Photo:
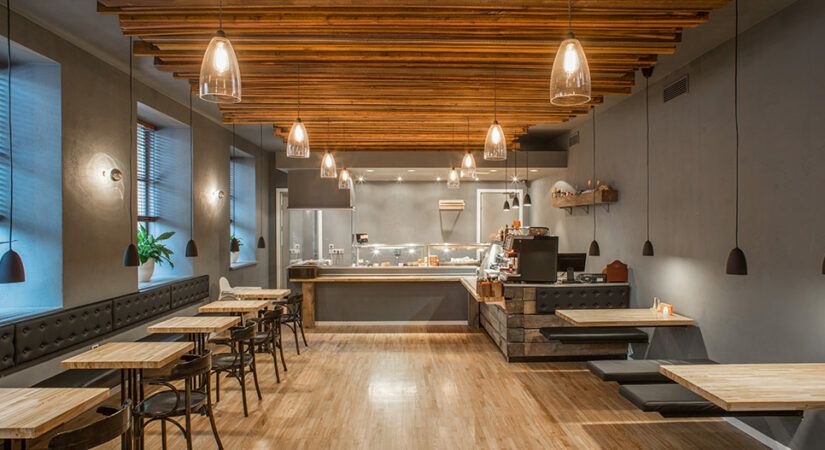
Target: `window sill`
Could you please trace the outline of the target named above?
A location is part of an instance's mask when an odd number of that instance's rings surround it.
[[[154,278],[147,282],[138,282],[138,290],[142,291],[157,287],[163,285],[168,284],[185,279],[194,277],[192,275],[181,275],[183,276],[161,277]]]
[[[231,263],[230,266],[230,270],[237,270],[257,265],[257,261],[237,261],[239,262]]]

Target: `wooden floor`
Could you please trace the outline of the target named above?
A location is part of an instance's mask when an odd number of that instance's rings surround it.
[[[275,384],[271,358],[265,355],[259,358],[264,401],[258,402],[250,385],[250,418],[242,417],[238,385],[232,379],[222,383],[222,398],[216,409],[216,417],[225,449],[420,449],[505,449],[560,448],[599,449],[762,448],[759,443],[721,420],[692,419],[666,420],[657,414],[640,412],[618,394],[616,385],[601,382],[579,363],[507,364],[486,335],[459,327],[428,329],[323,328],[307,334],[310,346],[298,356],[291,341],[287,347],[288,371],[282,384]],[[215,448],[206,418],[195,417],[195,449]],[[156,426],[148,435],[147,448],[161,448]],[[170,448],[184,448],[182,439],[172,434]]]

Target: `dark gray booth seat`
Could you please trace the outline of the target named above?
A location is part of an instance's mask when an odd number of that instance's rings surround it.
[[[686,360],[668,359],[658,359],[656,360],[604,360],[588,361],[587,366],[589,370],[601,379],[605,381],[611,381],[623,384],[656,383],[670,383],[674,381],[661,374],[659,370],[661,365],[717,364],[713,361],[708,359],[690,359]]]
[[[550,341],[559,341],[565,344],[592,344],[615,343],[648,343],[648,335],[644,332],[636,328],[615,328],[609,327],[605,328],[589,327],[548,327],[540,329],[541,334]]]
[[[622,385],[619,390],[620,394],[626,398],[642,411],[649,412],[656,412],[666,417],[712,417],[735,416],[800,416],[802,411],[768,411],[728,412],[709,401],[678,384],[672,383],[657,383],[655,384],[638,384]]]
[[[209,298],[209,276],[200,276],[139,292],[78,307],[49,312],[0,327],[0,372],[12,371],[35,364],[40,360],[44,360],[98,340],[108,335],[137,325],[173,310]],[[103,370],[78,370],[63,372],[42,382],[37,386],[64,386],[69,387],[108,386],[112,372]],[[183,335],[161,335],[148,335],[142,341],[169,341],[186,339]]]

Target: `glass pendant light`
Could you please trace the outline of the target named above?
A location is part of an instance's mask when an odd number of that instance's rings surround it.
[[[262,202],[262,210],[259,216],[259,229],[261,230],[261,234],[258,239],[257,244],[257,248],[262,249],[266,248],[266,244],[265,240],[263,236],[263,217],[265,209]],[[259,148],[262,153],[264,152],[263,139],[263,123],[260,126],[260,131]],[[265,197],[262,194],[261,198]]]
[[[124,266],[129,267],[136,267],[140,265],[140,262],[136,246],[134,242],[134,226],[132,206],[133,183],[131,179],[129,181],[129,198],[127,204],[129,211],[129,218],[130,242],[124,252],[123,261]],[[134,79],[133,74],[132,37],[130,37],[129,44],[129,139],[129,149],[128,153],[129,165],[129,173],[131,177],[133,173],[132,168],[132,146],[135,142],[134,135],[136,124],[133,117],[133,83]]]
[[[525,187],[526,193],[524,197],[523,204],[525,208],[532,206],[531,197],[529,193],[529,175],[530,171],[529,160],[529,150],[526,153],[526,167],[527,169],[525,179]]]
[[[643,246],[642,252],[643,256],[654,256],[654,248],[652,243],[650,240],[650,137],[649,92],[649,79],[653,71],[653,67],[641,69],[645,79],[645,95],[646,117],[646,163],[647,197],[646,203],[647,215],[647,238]]]
[[[348,169],[345,166],[340,172],[338,178],[338,188],[342,190],[350,189],[352,185],[351,175]]]
[[[9,149],[9,220],[8,239],[9,249],[0,259],[0,284],[4,284],[26,282],[25,269],[20,255],[12,249],[13,241],[14,195],[14,169],[13,158],[12,119],[12,80],[11,25],[11,18],[10,0],[7,0],[6,11],[8,68],[7,74],[8,104],[7,102]]]
[[[450,170],[447,181],[447,185],[448,189],[460,189],[460,177],[458,171],[454,167]]]
[[[241,101],[241,78],[238,60],[233,47],[222,28],[222,3],[220,1],[219,28],[211,40],[203,57],[199,79],[199,95],[201,99],[211,102],[220,103],[237,103]]]
[[[470,129],[469,116],[467,119],[467,138],[465,154],[462,159],[461,170],[460,176],[468,178],[473,179],[476,177],[476,171],[477,167],[475,159],[470,149]]]
[[[735,156],[736,154],[736,172],[735,176],[736,190],[735,227],[735,246],[729,253],[726,265],[726,273],[730,275],[748,275],[747,261],[744,253],[739,247],[739,125],[738,102],[738,75],[739,27],[739,1],[736,0],[735,5],[736,14],[735,23],[734,56],[734,99],[735,103],[734,107],[736,139]]]
[[[502,128],[497,120],[497,74],[494,68],[494,120],[487,132],[484,151],[484,159],[490,161],[497,161],[506,160],[507,154],[506,139]]]
[[[307,130],[300,117],[301,101],[301,69],[299,64],[298,69],[298,95],[297,99],[298,105],[298,114],[296,120],[293,124],[288,136],[286,152],[287,157],[292,158],[309,158],[310,154],[310,148]]]
[[[328,152],[327,150],[322,158],[320,170],[320,177],[325,178],[332,179],[337,178],[338,174],[335,160],[333,155]],[[327,121],[327,137],[331,136],[330,135],[329,128],[329,121]]]
[[[568,0],[568,34],[561,44],[554,59],[551,75],[550,85],[551,103],[557,106],[575,106],[585,104],[591,100],[591,77],[587,59],[581,44],[572,31],[572,0]]]
[[[192,99],[192,90],[189,88],[189,116],[190,138],[190,239],[187,243],[185,250],[185,257],[198,257],[198,249],[194,239],[194,130]]]
[[[588,256],[600,256],[600,247],[598,242],[596,239],[597,223],[596,192],[598,188],[598,183],[596,180],[596,143],[597,139],[596,128],[596,112],[595,107],[592,110],[592,129],[593,133],[592,164],[593,202],[592,203],[591,208],[593,212],[593,239],[590,244],[588,252]]]

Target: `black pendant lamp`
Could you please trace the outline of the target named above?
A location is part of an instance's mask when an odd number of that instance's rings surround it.
[[[132,160],[132,147],[135,143],[134,134],[134,130],[136,125],[133,116],[133,68],[132,45],[133,38],[131,36],[129,39],[129,133],[129,149],[128,153],[129,167],[129,196],[127,204],[129,211],[129,218],[130,242],[124,252],[123,259],[124,266],[129,267],[138,267],[140,264],[137,248],[134,242],[134,221],[132,207],[133,179]]]
[[[231,200],[232,208],[231,212],[232,236],[230,243],[230,252],[240,252],[240,241],[235,237],[236,227],[236,206],[237,202],[236,179],[236,161],[232,160],[235,153],[236,139],[236,128],[233,123],[232,130],[233,135],[232,140],[232,146],[230,154],[230,161],[232,173]]]
[[[527,171],[526,169],[525,186],[525,191],[526,193],[524,197],[523,203],[522,203],[524,207],[532,207],[531,198],[529,192],[529,175],[530,171],[529,160],[529,151],[526,151],[526,165]]]
[[[597,210],[596,205],[596,191],[598,188],[598,184],[596,180],[596,112],[595,107],[592,110],[592,127],[593,131],[592,162],[593,171],[592,169],[593,197],[592,207],[593,215],[593,238],[588,251],[588,256],[600,256],[600,246],[596,239],[597,222],[596,219]]]
[[[11,27],[11,18],[10,0],[7,0],[7,52],[8,58],[7,85],[9,98],[7,106],[8,114],[9,156],[9,176],[10,180],[9,185],[9,235],[8,239],[9,249],[0,259],[0,284],[4,284],[25,282],[25,271],[21,256],[12,248],[13,240],[14,187],[13,141],[12,136],[12,80]]]
[[[649,80],[653,72],[653,67],[642,68],[642,73],[645,78],[645,96],[646,118],[646,168],[647,198],[646,202],[647,216],[646,234],[647,238],[643,246],[642,252],[643,256],[654,256],[654,248],[650,238],[650,126],[649,103]]]
[[[514,149],[514,171],[513,184],[516,185],[516,189],[514,189],[514,193],[513,200],[511,205],[512,209],[520,209],[521,205],[520,206],[518,183],[517,153]]]
[[[746,258],[744,253],[739,247],[739,139],[738,89],[738,66],[739,34],[739,1],[736,0],[735,4],[736,12],[735,27],[734,50],[734,99],[736,146],[736,177],[735,175],[736,189],[735,228],[735,246],[730,252],[727,259],[726,268],[726,273],[730,275],[747,275],[748,271]]]
[[[194,202],[195,198],[194,193],[194,131],[192,100],[192,90],[190,87],[189,94],[189,115],[190,137],[190,220],[190,239],[187,243],[185,251],[185,257],[198,257],[198,249],[194,239]]]
[[[505,201],[503,205],[503,211],[508,212],[511,210],[509,200],[509,190],[507,184],[508,179],[507,178],[507,164],[506,153],[504,161],[505,163],[504,177],[505,199]]]
[[[263,214],[263,203],[262,205],[262,210],[259,219],[259,227],[262,233],[259,237],[257,243],[257,248],[262,249],[266,248],[266,244],[263,235],[263,226],[262,222]],[[259,147],[263,155],[263,123],[260,126],[260,136]]]

